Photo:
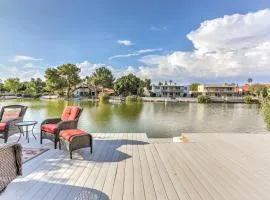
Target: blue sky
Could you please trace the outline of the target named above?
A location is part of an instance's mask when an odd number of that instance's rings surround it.
[[[44,1],[36,0],[1,0],[0,5],[0,68],[0,72],[3,78],[17,75],[24,80],[31,76],[42,76],[45,68],[69,62],[78,64],[82,69],[82,76],[90,73],[97,67],[104,65],[110,67],[117,76],[130,72],[137,74],[138,76],[151,78],[155,81],[172,79],[177,82],[188,82],[197,81],[210,82],[237,81],[242,82],[251,76],[257,81],[266,82],[269,74],[264,73],[268,69],[265,63],[254,63],[244,56],[239,57],[239,48],[230,63],[222,62],[217,66],[216,62],[208,63],[206,59],[197,58],[197,51],[205,55],[210,52],[220,52],[215,57],[224,55],[227,49],[231,50],[233,45],[228,45],[219,39],[235,33],[225,41],[235,41],[242,49],[250,48],[241,54],[248,55],[261,45],[266,45],[266,55],[260,52],[258,56],[262,60],[268,53],[269,31],[265,32],[270,26],[258,22],[264,19],[268,19],[270,1],[255,1],[215,1],[211,0],[203,1],[190,0],[186,1],[132,1],[100,0],[94,1],[48,0]],[[219,33],[213,32],[207,36],[206,32],[220,29],[224,31]],[[253,17],[258,19],[251,21],[255,26],[249,26],[248,20]],[[213,20],[200,30],[201,23]],[[251,32],[247,35],[242,33],[241,27],[247,27],[243,29]],[[253,66],[242,66],[247,60]],[[211,42],[211,36],[221,34]],[[202,67],[203,60],[209,68]],[[253,31],[250,27],[258,27],[257,31]],[[263,73],[257,73],[258,65]],[[248,13],[253,13],[252,17],[247,17]],[[236,24],[234,14],[240,15],[236,19]],[[262,16],[257,13],[264,10]],[[261,41],[262,35],[268,35]],[[195,32],[192,36],[188,37],[191,32]],[[227,20],[224,15],[231,16]],[[227,60],[221,56],[220,60]],[[226,28],[227,23],[232,24]],[[227,70],[233,73],[223,72]]]

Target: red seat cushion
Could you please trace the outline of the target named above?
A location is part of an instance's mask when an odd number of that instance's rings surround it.
[[[6,127],[7,123],[1,122],[0,125],[0,131],[4,131]]]
[[[64,121],[71,120],[75,120],[77,117],[80,111],[80,108],[76,106],[66,106],[61,117],[61,120]]]
[[[82,135],[86,134],[86,132],[82,130],[78,129],[69,129],[65,130],[62,130],[60,133],[60,137],[61,137],[66,140],[69,141],[71,141],[74,136]]]
[[[55,133],[55,131],[57,127],[57,125],[55,124],[44,124],[41,126],[41,130],[49,133]]]

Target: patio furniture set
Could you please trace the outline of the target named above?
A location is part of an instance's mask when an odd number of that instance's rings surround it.
[[[62,145],[64,148],[70,152],[70,157],[72,160],[72,153],[73,151],[81,148],[90,147],[90,152],[92,153],[93,146],[92,143],[92,136],[88,133],[84,131],[77,128],[79,118],[83,110],[82,108],[75,106],[67,106],[64,110],[60,118],[55,118],[47,119],[41,123],[40,143],[42,143],[45,138],[50,140],[54,142],[54,148],[56,149],[58,143],[60,150]]]
[[[78,122],[83,109],[77,106],[66,106],[60,118],[52,118],[44,120],[41,124],[40,130],[40,142],[42,145],[43,139],[48,139],[54,142],[54,148],[56,149],[58,145],[60,150],[62,146],[70,152],[70,157],[72,160],[72,153],[73,151],[81,148],[90,147],[90,151],[92,154],[92,147],[93,149],[92,140],[92,135],[82,130],[78,129]],[[10,136],[16,133],[20,133],[18,141],[20,140],[21,136],[25,134],[28,142],[29,142],[29,134],[31,131],[35,139],[37,139],[33,133],[34,126],[38,123],[35,121],[23,121],[24,116],[26,112],[27,108],[26,106],[18,105],[3,106],[0,113],[0,138],[4,139],[5,144]]]

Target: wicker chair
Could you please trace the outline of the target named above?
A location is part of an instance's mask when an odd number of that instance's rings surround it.
[[[59,142],[59,134],[61,130],[72,129],[76,129],[77,127],[79,118],[83,110],[82,108],[75,106],[67,106],[64,110],[61,117],[59,118],[52,118],[44,120],[41,124],[40,141],[41,145],[43,140],[44,139],[48,139],[54,142],[54,146],[56,150],[57,147],[57,143]]]
[[[19,122],[23,121],[23,119],[27,109],[27,107],[22,105],[8,105],[10,106],[6,106],[2,107],[0,114],[0,138],[4,139],[5,144],[6,143],[8,139],[8,137],[16,133],[19,133],[20,131],[18,127],[15,124]]]
[[[1,144],[0,147],[0,193],[4,190],[11,181],[15,179],[18,175],[22,175],[22,148],[20,144],[16,143],[13,143],[9,144]]]

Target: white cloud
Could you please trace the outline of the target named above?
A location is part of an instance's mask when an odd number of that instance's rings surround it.
[[[158,51],[162,51],[162,48],[158,48],[154,49],[144,49],[136,51],[132,53],[126,54],[120,54],[109,57],[109,61],[110,60],[117,58],[125,58],[129,57],[138,56],[143,54],[156,52]]]
[[[151,26],[150,29],[152,31],[167,31],[167,27],[165,26]]]
[[[21,62],[28,61],[40,61],[44,60],[41,58],[37,58],[29,56],[21,55],[17,55],[13,57],[10,61],[16,62],[20,62],[23,61]]]
[[[0,64],[0,69],[1,75],[0,80],[4,80],[11,77],[17,77],[21,79],[22,81],[26,81],[33,77],[35,78],[38,77],[44,79],[44,75],[46,68],[47,67],[41,67],[36,65],[32,63],[25,63],[27,64],[22,63],[24,64],[6,65]],[[81,70],[80,76],[83,77],[91,75],[95,70],[96,69],[104,66],[108,68],[113,72],[117,72],[117,74],[122,75],[124,71],[117,71],[112,67],[104,64],[98,63],[92,63],[88,61],[84,61],[76,64]],[[49,67],[56,67],[56,65],[52,66]]]
[[[128,40],[118,40],[117,43],[121,45],[128,46],[130,46],[134,44],[132,41]]]
[[[84,61],[80,63],[75,64],[81,69],[81,71],[80,76],[83,77],[90,76],[96,69],[101,67],[105,67],[111,70],[115,78],[118,78],[124,75],[126,75],[132,73],[136,74],[137,73],[134,67],[132,66],[127,66],[129,67],[122,69],[124,68],[115,68],[109,65],[104,64],[100,63],[92,63],[88,61]]]
[[[135,68],[132,66],[128,66],[127,69],[122,73],[126,75],[128,74],[133,73],[135,72]]]
[[[24,65],[22,66],[25,68],[34,68],[34,64],[30,62],[28,63],[27,63]]]
[[[4,80],[8,78],[18,77],[19,78],[23,81],[26,81],[33,77],[34,78],[38,78],[36,77],[43,78],[44,74],[44,69],[42,68],[34,68],[32,65],[31,67],[29,66],[33,64],[27,64],[22,66],[14,65],[4,65],[0,64],[1,79]]]
[[[106,67],[110,69],[112,71],[114,71],[113,67],[100,63],[92,63],[88,61],[84,61],[80,63],[75,64],[81,69],[81,73],[80,74],[82,77],[89,76],[98,68],[102,67]]]
[[[219,78],[228,78],[246,77],[250,76],[255,77],[265,77],[270,76],[270,10],[266,9],[260,11],[243,15],[237,14],[211,20],[204,21],[198,29],[190,32],[187,36],[194,45],[195,50],[189,52],[183,51],[177,51],[164,56],[153,55],[145,56],[139,60],[145,64],[139,70],[138,74],[154,78],[175,77],[175,79],[188,79],[213,80]]]

